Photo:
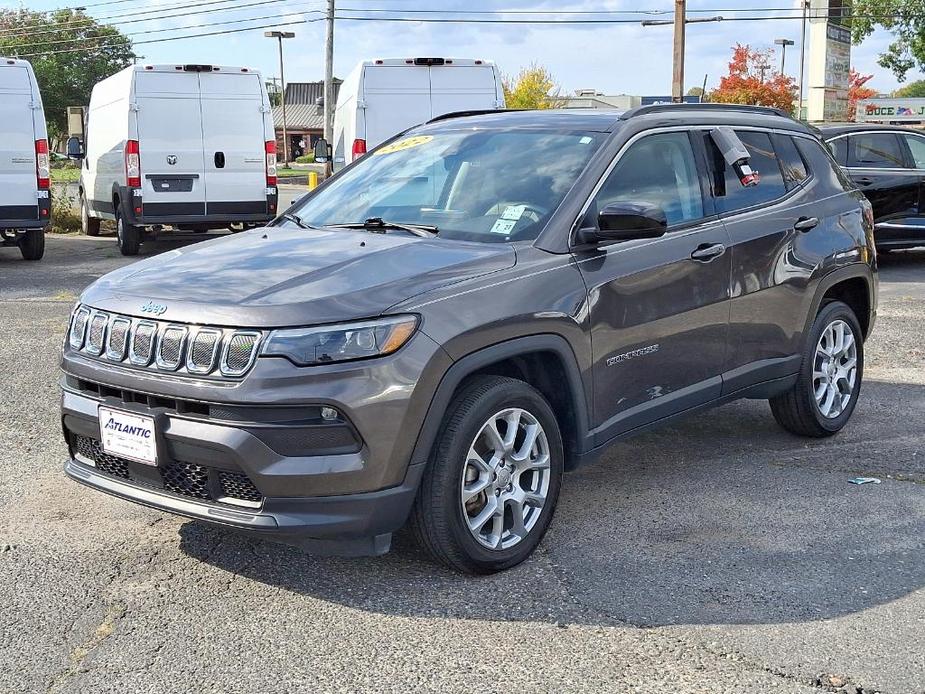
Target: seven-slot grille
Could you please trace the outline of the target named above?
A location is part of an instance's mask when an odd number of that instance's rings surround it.
[[[191,326],[111,314],[81,306],[76,310],[72,319],[68,341],[72,349],[113,362],[127,362],[133,365],[164,371],[185,371],[191,374],[204,375],[242,376],[250,369],[256,357],[262,336],[260,332],[253,331]]]

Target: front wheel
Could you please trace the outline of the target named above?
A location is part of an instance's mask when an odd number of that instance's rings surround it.
[[[564,456],[561,434],[553,411],[538,390],[521,381],[502,377],[475,377],[451,402],[411,515],[410,525],[419,543],[436,559],[456,570],[485,575],[512,567],[525,560],[540,542],[552,519],[561,486]]]
[[[843,302],[835,301],[826,305],[815,319],[806,344],[798,380],[791,390],[770,400],[772,412],[779,424],[789,431],[798,435],[821,438],[834,435],[846,425],[856,406],[862,382],[864,362],[863,334],[853,310]]]
[[[131,224],[125,219],[121,205],[116,208],[116,217],[118,244],[121,254],[125,256],[134,256],[139,253],[141,241],[141,228]]]
[[[44,254],[45,246],[44,229],[27,230],[19,242],[19,246],[22,256],[25,260],[34,261],[40,260]]]

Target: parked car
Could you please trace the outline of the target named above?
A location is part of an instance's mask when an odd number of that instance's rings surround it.
[[[0,57],[0,246],[17,246],[25,260],[40,260],[44,253],[44,234],[51,218],[50,165],[46,126],[41,95],[31,64],[24,60]]]
[[[200,65],[136,65],[125,69],[93,86],[83,141],[73,137],[68,144],[70,155],[84,158],[78,192],[84,234],[98,236],[102,219],[116,220],[119,248],[124,255],[136,255],[143,240],[168,225],[183,231],[203,232],[214,229],[254,226],[268,222],[277,212],[276,144],[268,96],[260,72],[247,68]]]
[[[872,204],[875,221],[875,241],[877,249],[883,252],[920,246],[925,246],[925,133],[907,128],[869,124],[841,124],[825,126],[820,128],[836,159]]]
[[[475,59],[447,58],[396,58],[361,61],[341,84],[335,113],[333,142],[334,148],[333,167],[336,171],[406,129],[447,113],[472,110],[503,109],[505,104],[500,71],[493,62]]]
[[[778,111],[745,106],[647,106],[623,114],[598,111],[495,112],[438,119],[383,145],[303,198],[269,227],[175,251],[104,276],[83,293],[71,319],[63,357],[63,429],[71,454],[66,473],[82,484],[146,505],[329,553],[378,554],[406,521],[432,556],[462,571],[485,573],[512,567],[532,553],[550,524],[564,471],[595,459],[618,439],[737,398],[769,399],[774,417],[788,431],[810,437],[832,436],[846,425],[857,403],[864,368],[864,344],[876,315],[877,281],[870,206],[840,170],[817,134]]]

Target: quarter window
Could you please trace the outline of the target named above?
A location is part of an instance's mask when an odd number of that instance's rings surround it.
[[[735,131],[750,154],[749,166],[759,174],[759,184],[743,188],[733,168],[726,163],[708,134],[706,140],[713,154],[714,166],[724,174],[716,177],[716,193],[719,206],[723,212],[730,212],[767,203],[783,197],[786,193],[786,189],[779,159],[768,133],[755,131]]]
[[[835,159],[840,166],[848,166],[848,137],[841,137],[830,141],[827,144]]]
[[[925,169],[925,138],[913,135],[905,135],[904,137],[910,149],[915,166],[918,169]]]
[[[702,218],[704,213],[701,185],[691,142],[688,134],[671,132],[650,135],[633,144],[622,156],[595,197],[588,214],[595,215],[606,206],[620,202],[647,203],[658,206],[665,212],[669,226],[681,224]],[[591,225],[596,225],[596,219],[588,220]]]
[[[849,166],[860,168],[905,168],[905,163],[899,139],[892,133],[863,133],[850,136],[849,141]]]

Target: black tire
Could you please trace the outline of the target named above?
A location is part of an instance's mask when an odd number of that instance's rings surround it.
[[[856,406],[863,378],[864,356],[863,334],[856,316],[850,307],[843,302],[833,301],[822,308],[817,316],[809,333],[804,349],[803,357],[797,383],[789,391],[770,400],[771,410],[778,423],[787,430],[801,436],[819,438],[831,436],[839,432],[848,422]],[[857,354],[857,370],[853,387],[850,392],[850,399],[837,417],[824,416],[815,399],[813,374],[816,364],[816,349],[824,330],[837,321],[843,321],[850,329],[854,338]]]
[[[474,574],[489,574],[515,566],[526,559],[538,545],[550,524],[558,498],[564,466],[564,454],[560,430],[553,411],[542,395],[530,385],[515,379],[491,376],[474,377],[455,397],[446,413],[412,511],[409,526],[418,542],[433,558],[458,571]],[[532,525],[521,539],[509,547],[492,549],[480,543],[469,530],[461,490],[469,449],[487,421],[507,408],[521,408],[539,423],[546,436],[550,461],[545,501]]]
[[[25,260],[32,261],[40,260],[44,254],[45,246],[44,229],[27,230],[18,243],[22,256]]]
[[[79,201],[80,205],[81,225],[83,235],[94,237],[99,236],[101,221],[99,218],[94,218],[89,216],[88,211],[87,202],[82,192]]]
[[[116,219],[118,243],[120,251],[123,256],[134,256],[139,253],[141,241],[141,228],[130,224],[125,218],[121,205],[116,207]]]

